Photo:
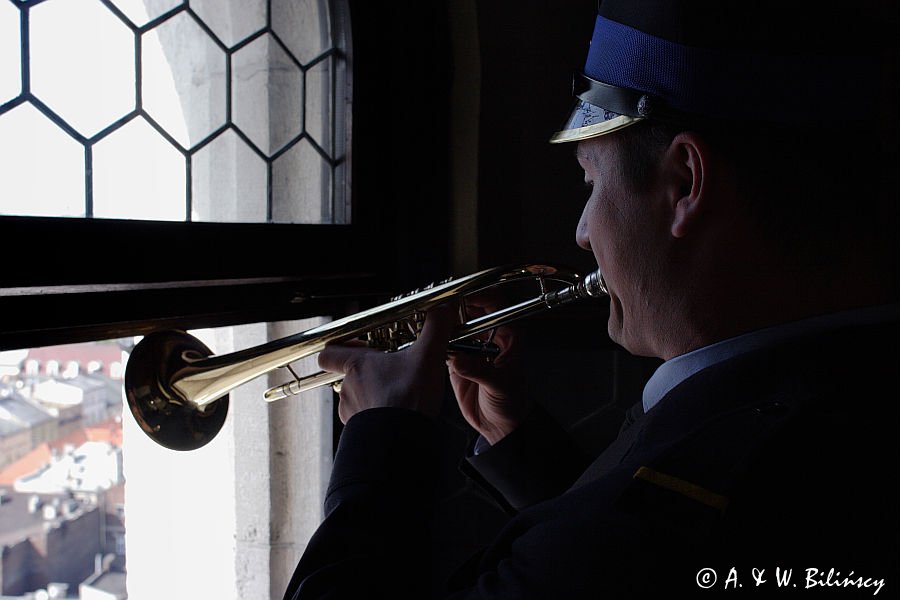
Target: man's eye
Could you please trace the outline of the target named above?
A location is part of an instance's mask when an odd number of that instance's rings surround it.
[[[584,183],[584,187],[589,190],[592,190],[594,186],[594,182],[593,181],[585,180]]]

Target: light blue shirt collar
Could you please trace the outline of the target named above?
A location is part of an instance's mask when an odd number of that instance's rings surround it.
[[[742,354],[772,345],[791,338],[807,334],[819,333],[851,324],[867,325],[885,322],[900,321],[900,304],[892,304],[850,310],[801,320],[748,333],[712,344],[673,358],[665,362],[657,369],[644,387],[642,401],[645,414],[651,409],[671,390],[689,377],[706,368]]]

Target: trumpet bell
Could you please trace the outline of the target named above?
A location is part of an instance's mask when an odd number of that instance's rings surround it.
[[[169,383],[188,370],[190,363],[212,355],[211,350],[199,340],[183,331],[160,331],[148,335],[135,347],[129,359],[125,380],[126,398],[131,411],[142,430],[157,443],[172,450],[188,451],[197,449],[207,444],[221,429],[227,415],[229,400],[227,394],[199,409],[194,403],[180,395],[178,390]]]

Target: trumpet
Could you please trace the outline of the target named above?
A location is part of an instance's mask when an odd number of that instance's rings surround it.
[[[319,352],[327,345],[366,336],[370,345],[386,351],[398,351],[414,342],[424,322],[425,313],[435,306],[514,281],[533,280],[540,289],[534,297],[463,322],[450,342],[450,350],[473,348],[490,351],[488,342],[467,342],[478,335],[513,321],[579,300],[609,295],[599,269],[583,277],[574,272],[545,265],[521,265],[512,267],[496,267],[456,279],[450,279],[393,299],[387,303],[266,344],[222,355],[214,355],[200,340],[180,330],[154,332],[146,336],[135,347],[129,359],[125,376],[125,393],[130,410],[143,431],[160,445],[175,450],[193,450],[201,447],[213,439],[223,425],[227,413],[229,392],[244,383],[282,367],[290,368],[290,363]],[[326,384],[338,385],[343,375],[321,372],[271,388],[265,394],[266,401],[276,401]]]

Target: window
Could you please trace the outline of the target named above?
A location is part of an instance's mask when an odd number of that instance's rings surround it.
[[[328,6],[301,0],[233,2],[199,1],[188,4],[169,0],[45,0],[41,2],[0,3],[0,27],[7,45],[0,85],[0,162],[4,173],[0,213],[39,216],[74,216],[161,220],[305,223],[341,223],[350,220],[345,191],[345,118],[339,118],[335,92],[344,86],[347,63],[335,43]],[[56,176],[41,176],[50,165]]]
[[[365,241],[372,224],[350,215],[349,124],[350,101],[348,7],[341,0],[0,0],[0,229],[4,242],[5,281],[0,289],[0,349],[18,349],[109,338],[129,339],[159,328],[210,328],[203,334],[218,353],[248,347],[310,327],[319,321],[299,318],[343,312],[371,283],[380,254]],[[197,453],[177,454],[153,445],[125,414],[123,467],[126,478],[128,584],[133,597],[266,597],[279,594],[321,515],[321,501],[331,462],[331,392],[306,401],[268,405],[259,396],[265,378],[232,392],[230,414],[219,437]],[[59,356],[20,365],[26,375],[70,375],[72,385],[108,363],[100,358],[82,365]],[[100,415],[58,406],[67,428]],[[109,377],[122,378],[122,360],[108,362]],[[48,419],[39,433],[43,444],[57,420]],[[71,387],[85,405],[91,390]],[[160,577],[160,563],[177,565]],[[123,537],[112,535],[113,547],[121,548]]]

